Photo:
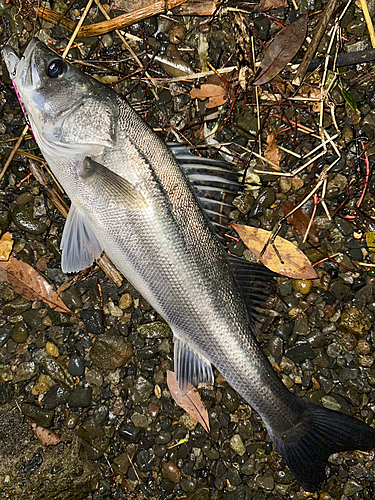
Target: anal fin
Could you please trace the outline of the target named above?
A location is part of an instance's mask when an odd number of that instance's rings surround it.
[[[213,372],[211,364],[205,357],[192,350],[186,343],[174,336],[174,366],[175,376],[182,394],[186,394],[192,387],[197,387],[200,383],[213,384],[214,380]]]
[[[63,271],[67,273],[80,271],[90,265],[99,257],[102,252],[102,248],[96,237],[90,222],[79,210],[75,205],[71,205],[63,232],[61,244],[62,254],[61,265]]]

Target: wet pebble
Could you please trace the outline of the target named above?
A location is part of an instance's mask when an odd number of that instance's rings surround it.
[[[267,474],[259,476],[256,479],[256,484],[261,488],[270,491],[274,489],[274,480],[272,475],[270,474]]]
[[[314,359],[315,355],[314,351],[309,343],[305,340],[298,340],[295,345],[290,348],[286,350],[286,356],[296,363],[300,363],[306,359]]]
[[[0,383],[8,382],[9,381],[13,380],[14,376],[10,366],[8,365],[1,365],[0,363]]]
[[[97,337],[90,351],[90,360],[100,368],[113,370],[129,362],[133,355],[133,348],[131,344],[125,340],[126,339],[112,330],[102,335]]]
[[[14,395],[14,386],[11,382],[7,382],[5,383],[0,383],[0,405],[3,405],[10,402],[12,399]]]
[[[54,410],[48,410],[40,408],[39,406],[27,403],[22,403],[21,406],[22,413],[26,416],[30,418],[43,427],[47,428],[51,426],[53,422],[54,416]]]
[[[246,449],[241,437],[239,434],[234,434],[230,440],[230,446],[234,452],[235,451],[239,456],[243,456],[246,452]]]
[[[21,231],[25,231],[29,233],[34,235],[38,235],[46,232],[48,228],[46,224],[38,220],[33,218],[31,210],[27,207],[22,205],[16,205],[13,211],[12,219],[15,224]]]
[[[127,472],[131,464],[130,465],[129,454],[125,452],[117,456],[113,461],[113,466],[115,471],[125,476]]]
[[[103,316],[101,311],[94,309],[85,309],[80,311],[80,315],[84,323],[87,332],[97,335],[104,334],[105,331],[103,323]]]
[[[4,328],[0,328],[0,348],[4,346],[12,335],[12,329],[9,327],[2,327]]]
[[[76,376],[80,377],[84,374],[85,368],[85,363],[84,358],[83,358],[77,354],[74,354],[70,357],[68,367],[68,371],[72,376],[76,377]]]
[[[69,395],[69,391],[60,385],[56,384],[47,391],[44,396],[43,400],[45,409],[54,409],[60,405],[64,405],[68,401]]]
[[[132,297],[130,293],[126,293],[120,297],[119,303],[119,307],[121,310],[125,310],[129,308],[132,304],[133,302]]]
[[[155,322],[151,323],[147,323],[139,326],[137,332],[144,338],[150,338],[148,339],[157,338],[166,338],[171,336],[171,332],[170,328],[166,323],[162,322]]]
[[[369,320],[362,311],[355,308],[350,308],[343,311],[341,315],[338,327],[342,330],[350,332],[358,336],[364,335],[371,328],[371,324]]]
[[[358,350],[360,354],[365,355],[370,353],[371,349],[371,347],[369,343],[366,339],[359,339],[358,344]]]
[[[74,382],[67,370],[58,363],[58,362],[51,358],[42,358],[40,363],[46,371],[50,377],[58,383],[60,383],[70,388],[73,388]]]
[[[135,403],[146,402],[152,393],[153,393],[154,387],[153,383],[143,377],[139,377],[135,382],[134,387],[133,399]]]
[[[105,404],[101,404],[94,408],[92,417],[94,425],[100,427],[104,426],[108,420],[109,410],[108,406]]]
[[[345,484],[343,491],[343,494],[347,496],[348,497],[352,497],[350,496],[354,495],[363,489],[362,485],[357,481],[353,479],[349,479]]]
[[[330,290],[329,290],[331,294],[332,295],[336,298],[341,301],[342,300],[349,294],[350,288],[348,285],[346,285],[342,279],[337,279],[331,283]]]
[[[230,386],[226,386],[223,391],[223,395],[222,402],[231,413],[233,413],[237,410],[238,406],[238,398],[237,394]]]
[[[175,484],[179,484],[181,481],[181,474],[180,470],[173,461],[169,460],[168,462],[163,462],[162,464],[162,468],[163,476],[170,480],[171,482]]]
[[[295,291],[305,295],[309,294],[312,288],[312,280],[292,280],[292,285]]]
[[[59,355],[59,350],[57,346],[53,343],[51,342],[47,342],[45,348],[48,355],[49,353],[49,355],[57,358]]]
[[[131,416],[131,420],[135,427],[139,427],[144,428],[148,427],[148,426],[151,422],[151,421],[150,417],[146,416],[137,412]]]
[[[354,350],[357,346],[357,340],[353,333],[349,332],[346,332],[341,338],[341,344],[344,348],[350,352]]]
[[[12,337],[13,342],[20,344],[25,343],[28,337],[28,330],[23,322],[17,322],[14,326],[12,332],[11,339]],[[0,342],[0,347],[1,345],[1,340]]]
[[[82,300],[76,288],[72,286],[70,288],[62,293],[62,299],[68,308],[74,311],[76,309],[81,309],[82,305]]]
[[[25,362],[20,363],[17,368],[17,371],[14,377],[14,382],[16,383],[22,381],[29,380],[38,372],[38,368],[35,362],[31,361],[29,362],[25,361]]]
[[[89,407],[92,403],[92,387],[85,387],[79,384],[79,385],[75,386],[72,391],[69,397],[68,402],[69,406],[74,407],[80,407],[85,408]]]
[[[132,424],[124,422],[124,423],[120,426],[118,431],[121,438],[131,443],[137,443],[139,439],[139,437],[142,431],[142,428],[138,427],[136,427]]]

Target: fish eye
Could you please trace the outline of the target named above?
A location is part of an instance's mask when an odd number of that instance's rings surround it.
[[[54,59],[48,64],[47,69],[47,75],[51,78],[59,78],[63,76],[66,70],[66,63],[61,59]]]

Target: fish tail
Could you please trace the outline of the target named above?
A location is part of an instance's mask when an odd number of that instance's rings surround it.
[[[305,409],[299,422],[291,429],[279,436],[272,436],[276,448],[300,484],[307,491],[312,492],[317,491],[326,478],[325,469],[328,457],[333,453],[349,450],[370,450],[375,448],[375,429],[355,418],[311,403],[306,403]]]

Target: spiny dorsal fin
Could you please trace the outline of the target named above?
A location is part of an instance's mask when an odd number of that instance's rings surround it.
[[[253,332],[267,311],[267,300],[275,293],[276,285],[274,278],[276,274],[261,264],[251,263],[244,259],[227,253],[228,260],[238,287],[242,295],[248,311],[250,326]]]

